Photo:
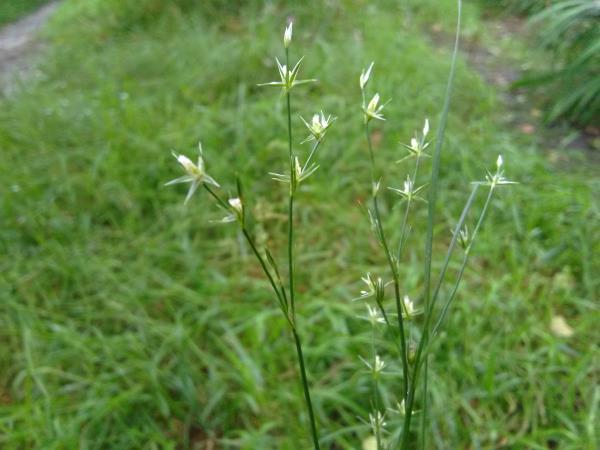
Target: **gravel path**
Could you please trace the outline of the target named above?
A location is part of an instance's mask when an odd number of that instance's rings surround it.
[[[15,80],[22,77],[31,67],[31,57],[40,47],[43,43],[36,39],[37,32],[47,21],[58,5],[58,2],[51,2],[29,15],[13,23],[0,28],[0,89],[4,91],[9,90]]]

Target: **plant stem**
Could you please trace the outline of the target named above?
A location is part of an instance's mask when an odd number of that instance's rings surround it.
[[[286,299],[286,294],[282,285],[280,290],[277,286],[276,282],[268,268],[264,259],[258,250],[252,237],[246,227],[242,225],[242,232],[246,240],[250,246],[263,271],[267,277],[276,296],[280,307],[289,324],[292,325],[291,319],[288,313],[288,307]],[[220,205],[226,209],[230,209],[226,201],[221,198],[211,187],[206,184],[202,184],[205,189]]]
[[[295,183],[294,176],[295,175],[292,142],[291,100],[290,90],[286,92],[287,108],[288,130],[289,169],[290,171],[290,193],[288,209],[288,260],[289,282],[289,292],[292,318],[295,323],[295,303],[294,274],[294,263],[293,252],[294,240],[293,217]],[[289,49],[286,47],[286,67],[289,67]]]
[[[315,450],[320,450],[316,425],[310,393],[302,350],[301,340],[294,325],[292,326],[292,330],[294,338],[301,375],[303,390],[309,416],[312,438]]]
[[[380,410],[380,405],[378,389],[378,374],[375,373],[374,369],[376,366],[377,353],[376,350],[376,329],[375,325],[372,325],[371,347],[372,351],[372,358],[371,360],[373,365],[371,371],[372,371],[373,383],[372,389],[373,402],[375,417],[377,417],[377,414]],[[381,450],[381,432],[378,425],[375,434],[376,440],[376,444],[377,450]]]
[[[389,248],[382,225],[378,204],[377,193],[373,193],[373,206],[378,234],[385,253],[388,264],[392,273],[393,279],[396,308],[397,309],[398,325],[400,337],[400,348],[404,382],[403,391],[403,397],[405,398],[409,389],[409,377],[405,335],[400,296],[399,283],[399,277],[396,266]],[[372,183],[375,184],[375,160],[369,130],[368,123],[365,124],[366,135],[371,161],[371,175]]]
[[[308,167],[320,144],[322,142],[319,140],[317,140],[313,146],[313,147],[307,159],[302,168],[302,172],[306,172],[305,171]]]
[[[397,255],[397,263],[399,264],[404,246],[406,239],[408,238],[407,233],[407,224],[409,212],[412,201],[413,200],[409,197],[407,201],[405,212],[402,223]],[[420,163],[420,155],[416,158],[415,167],[412,180],[416,185],[417,176]]]
[[[430,322],[428,316],[432,314],[430,306],[431,292],[431,272],[433,245],[433,231],[437,196],[441,150],[445,132],[450,104],[451,93],[454,80],[455,70],[460,36],[462,1],[457,0],[458,7],[455,39],[451,62],[451,66],[446,88],[444,103],[436,138],[436,143],[433,157],[429,201],[425,253],[424,280],[424,295],[425,299],[424,306],[426,313],[426,323]],[[420,360],[416,359],[413,371],[413,381],[406,405],[406,413],[401,444],[402,450],[407,450],[408,446],[415,391],[419,373]],[[421,433],[420,448],[425,449],[427,416],[428,366],[426,358],[424,366]],[[428,339],[428,325],[423,327],[423,332],[417,353],[418,358]]]
[[[295,300],[294,244],[294,227],[293,216],[294,200],[296,185],[293,150],[291,104],[291,97],[289,89],[286,93],[287,107],[289,164],[290,176],[290,189],[288,211],[288,265],[289,291],[291,314],[291,327],[294,338],[301,375],[301,378],[310,424],[312,438],[315,450],[320,450],[319,444],[316,423],[312,405],[302,349],[301,341],[297,331]],[[289,50],[287,47],[285,51],[286,57],[286,67],[289,67]]]
[[[491,186],[489,191],[481,213],[468,245],[465,250],[463,258],[454,287],[444,306],[437,322],[433,329],[432,336],[434,336],[438,331],[456,294],[464,273],[465,268],[469,258],[470,252],[476,237],[485,217],[493,194],[494,186]]]

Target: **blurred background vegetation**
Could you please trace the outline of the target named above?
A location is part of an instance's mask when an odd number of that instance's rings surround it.
[[[386,107],[388,119],[376,136],[377,157],[385,172],[385,185],[400,185],[405,169],[392,163],[403,155],[398,142],[406,142],[427,116],[435,129],[445,86],[456,10],[454,0],[326,0],[316,6],[302,2],[223,0],[65,0],[43,33],[50,43],[35,73],[0,100],[1,249],[0,274],[0,447],[8,449],[134,449],[297,449],[306,447],[306,423],[297,419],[303,409],[289,337],[266,284],[234,228],[209,223],[222,217],[207,198],[198,196],[183,210],[185,191],[161,186],[179,174],[170,149],[192,155],[202,138],[210,173],[232,191],[236,171],[244,178],[258,237],[283,253],[285,194],[266,174],[284,168],[286,157],[285,115],[277,92],[255,87],[277,75],[273,57],[280,55],[285,20],[295,19],[293,57],[306,56],[301,75],[321,80],[294,97],[295,112],[306,117],[320,109],[338,116],[321,153],[321,168],[300,193],[298,223],[299,310],[318,417],[325,449],[359,449],[369,430],[356,418],[368,415],[369,381],[357,356],[368,353],[371,333],[360,304],[350,303],[366,270],[384,274],[385,265],[360,205],[369,190],[368,160],[362,133],[358,73],[375,59],[373,87],[392,102]],[[597,449],[598,367],[599,177],[596,151],[573,149],[532,120],[538,115],[512,112],[506,88],[490,83],[469,54],[483,48],[501,64],[547,61],[548,52],[514,36],[492,34],[489,1],[465,4],[464,40],[442,162],[442,187],[436,254],[441,255],[472,181],[480,178],[502,152],[509,176],[522,184],[497,196],[430,368],[433,399],[430,443],[433,448],[470,448]],[[563,68],[583,63],[592,76],[597,67],[597,10],[575,27],[586,39],[574,38],[573,48],[591,48],[588,59],[572,55],[570,47],[547,41]],[[576,83],[590,83],[597,93],[575,103],[565,101],[566,88],[551,88],[549,116],[590,123],[598,109],[597,76]],[[414,226],[409,264],[402,270],[406,293],[416,297],[421,287],[423,228]],[[398,228],[399,212],[393,196],[385,197],[390,234]],[[555,24],[545,4],[537,20],[542,41]],[[390,403],[399,384],[392,374],[386,383]],[[298,142],[304,134],[300,120],[293,123]],[[14,18],[3,1],[0,18]],[[389,350],[390,372],[398,370]],[[574,34],[561,26],[555,33]],[[23,12],[35,3],[21,2]],[[416,218],[424,225],[424,210]]]
[[[520,87],[537,88],[537,93],[543,96],[546,103],[549,107],[545,115],[546,120],[551,122],[563,117],[580,125],[597,125],[600,118],[600,0],[480,0],[487,6],[508,14],[520,14],[527,18],[531,27],[531,33],[539,46],[545,50],[544,56],[549,59],[540,64],[532,65],[528,74],[515,84]]]

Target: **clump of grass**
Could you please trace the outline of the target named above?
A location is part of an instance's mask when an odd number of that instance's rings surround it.
[[[395,313],[391,313],[384,307],[385,285],[381,278],[373,279],[369,273],[364,279],[367,287],[360,298],[375,298],[375,307],[367,306],[368,318],[372,326],[371,361],[363,360],[372,376],[373,384],[371,399],[372,410],[366,423],[372,428],[377,450],[399,447],[404,450],[410,447],[411,420],[415,409],[417,388],[422,384],[421,448],[425,448],[428,393],[427,385],[428,353],[458,290],[468,259],[469,254],[485,218],[495,187],[514,183],[503,177],[503,158],[498,155],[495,173],[488,172],[485,181],[473,182],[473,188],[455,228],[437,283],[432,290],[433,227],[436,220],[436,205],[439,186],[439,169],[456,63],[460,32],[461,4],[459,0],[457,29],[450,73],[433,155],[426,153],[428,146],[429,122],[426,118],[420,137],[416,135],[406,147],[409,154],[398,162],[415,159],[412,177],[408,174],[403,188],[388,187],[405,202],[405,211],[401,222],[399,243],[393,249],[383,227],[379,196],[382,176],[378,171],[371,136],[370,124],[374,121],[385,121],[383,109],[387,106],[376,92],[367,103],[367,87],[374,63],[361,73],[359,83],[362,96],[363,123],[369,155],[371,179],[371,206],[368,211],[372,226],[384,252],[392,280],[394,295]],[[260,250],[249,226],[247,203],[243,193],[241,180],[237,178],[237,197],[225,198],[215,190],[221,187],[205,170],[201,145],[197,165],[183,155],[174,155],[187,174],[166,184],[191,183],[185,204],[201,185],[227,214],[222,222],[237,222],[246,240],[271,286],[279,307],[293,337],[310,428],[310,434],[315,450],[320,448],[319,439],[296,312],[296,301],[294,251],[294,203],[299,185],[319,168],[313,160],[318,148],[335,118],[326,117],[324,113],[315,114],[310,123],[302,119],[311,134],[302,142],[313,142],[312,149],[303,164],[294,150],[292,130],[292,113],[291,92],[297,86],[317,81],[297,79],[302,58],[292,66],[289,51],[292,39],[292,22],[284,31],[285,65],[276,59],[280,80],[258,85],[279,87],[286,100],[288,149],[288,173],[271,173],[274,179],[289,185],[289,196],[287,220],[287,286],[274,256],[268,248]],[[386,364],[377,353],[375,335],[377,323],[383,323],[390,328],[397,343],[402,370],[402,389],[397,412],[404,417],[397,444],[389,442],[383,436],[386,431],[386,412],[382,407],[379,392],[379,380]],[[420,201],[428,204],[423,291],[423,307],[418,310],[408,296],[401,297],[400,267],[410,230],[409,217],[412,204]],[[451,292],[442,302],[441,312],[436,309],[442,285],[455,247],[458,242],[462,243],[464,255]],[[466,222],[480,186],[487,186],[489,190],[473,231],[469,233]],[[416,185],[422,160],[432,157],[430,182],[421,186]],[[407,343],[416,332],[408,327],[421,312],[424,318],[418,343],[413,350]],[[429,190],[428,201],[420,196],[427,186]],[[396,321],[390,319],[395,315]]]

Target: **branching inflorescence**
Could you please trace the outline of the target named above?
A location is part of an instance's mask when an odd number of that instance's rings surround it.
[[[396,243],[389,239],[383,225],[380,191],[383,175],[377,168],[371,134],[372,123],[386,120],[380,94],[376,93],[368,100],[367,89],[374,65],[370,64],[360,75],[359,84],[362,97],[363,125],[371,167],[371,197],[368,211],[373,230],[383,252],[391,280],[387,282],[381,277],[369,273],[362,279],[366,287],[357,299],[366,303],[367,319],[372,328],[371,355],[367,358],[360,357],[372,380],[371,409],[367,419],[361,419],[372,430],[374,446],[379,450],[412,448],[410,436],[412,418],[417,408],[417,388],[423,394],[420,401],[421,423],[420,447],[424,449],[427,411],[427,355],[457,293],[476,237],[481,228],[495,188],[513,183],[504,177],[502,156],[497,157],[495,172],[488,172],[484,180],[472,183],[471,193],[453,230],[448,248],[435,284],[431,284],[432,246],[441,149],[449,107],[460,28],[460,0],[459,18],[451,69],[433,153],[428,153],[431,143],[428,139],[431,126],[426,118],[422,128],[404,147],[407,152],[397,163],[414,163],[401,186],[388,186],[389,192],[396,194],[403,207]],[[267,248],[259,248],[249,225],[249,212],[240,179],[236,180],[237,196],[229,198],[221,193],[221,186],[206,171],[201,145],[197,163],[182,155],[173,154],[185,171],[185,175],[166,184],[191,183],[184,203],[187,203],[201,185],[227,215],[220,221],[237,223],[269,283],[277,303],[293,337],[313,446],[318,450],[320,445],[297,317],[294,254],[294,205],[300,184],[304,182],[318,169],[317,152],[332,124],[337,119],[320,112],[314,114],[310,120],[301,119],[310,134],[301,143],[310,143],[312,147],[303,163],[295,151],[292,130],[292,92],[298,86],[317,80],[298,80],[302,57],[292,66],[290,62],[290,48],[292,40],[292,22],[284,31],[285,64],[276,59],[280,80],[258,85],[280,87],[287,105],[288,169],[282,173],[270,173],[273,179],[289,185],[287,244],[287,274],[281,271],[272,252]],[[401,278],[403,257],[410,232],[411,213],[419,204],[427,206],[428,210],[422,296],[422,304],[417,304],[406,294],[407,286]],[[386,327],[397,351],[401,371],[400,390],[394,399],[382,399],[380,385],[387,364],[377,350],[377,335],[379,327]],[[455,279],[447,293],[442,291],[448,267],[457,244],[463,248],[463,256]],[[469,213],[482,186],[489,190],[471,233],[467,226]],[[419,184],[424,160],[432,160],[431,173],[427,182]],[[397,430],[390,430],[388,414],[399,416]],[[390,285],[393,292],[391,310],[385,301]]]
[[[191,183],[185,202],[187,203],[199,186],[203,187],[216,202],[227,214],[221,222],[237,222],[246,240],[270,284],[279,307],[292,334],[299,366],[300,376],[310,427],[310,434],[315,450],[320,449],[316,421],[312,403],[305,361],[296,312],[296,299],[294,253],[294,203],[299,185],[312,175],[319,167],[316,161],[317,151],[336,117],[325,115],[322,111],[314,114],[310,122],[302,119],[310,134],[302,143],[309,142],[313,145],[303,164],[294,150],[292,131],[292,118],[291,93],[297,86],[317,81],[313,79],[301,80],[297,79],[302,59],[301,57],[292,68],[290,64],[290,48],[292,40],[293,26],[291,21],[284,31],[285,65],[276,58],[280,80],[258,85],[280,87],[287,104],[288,152],[288,171],[284,173],[270,173],[273,179],[289,185],[287,252],[288,269],[286,282],[273,254],[268,248],[260,249],[254,238],[247,219],[248,212],[240,178],[236,179],[237,189],[237,197],[226,198],[217,190],[221,186],[206,173],[201,144],[197,165],[184,155],[174,155],[187,174],[166,184]]]
[[[374,232],[382,248],[392,280],[388,284],[380,277],[375,278],[369,273],[363,280],[368,287],[359,298],[367,301],[374,300],[375,306],[366,304],[374,334],[377,326],[384,325],[390,329],[397,348],[402,369],[402,388],[395,403],[397,407],[384,410],[379,399],[378,383],[381,370],[375,370],[374,365],[365,361],[373,377],[372,410],[367,423],[372,428],[376,450],[399,448],[405,450],[415,447],[410,438],[412,416],[416,413],[416,398],[417,388],[421,388],[421,430],[419,444],[421,449],[425,448],[427,411],[427,355],[457,293],[472,247],[486,215],[493,193],[498,186],[515,184],[504,177],[502,156],[497,157],[495,172],[488,172],[484,181],[473,182],[471,192],[455,227],[436,283],[431,290],[431,268],[433,249],[432,244],[441,150],[449,107],[460,28],[460,12],[461,2],[459,0],[459,17],[451,69],[433,156],[426,152],[431,143],[427,139],[430,129],[429,120],[425,120],[421,134],[413,137],[408,145],[402,144],[408,152],[398,163],[415,162],[401,187],[387,187],[390,191],[398,195],[404,204],[404,210],[400,224],[399,237],[395,253],[383,227],[378,197],[381,183],[381,175],[377,171],[369,125],[374,121],[384,121],[383,110],[378,92],[367,104],[367,87],[373,68],[373,62],[360,74],[359,83],[363,99],[362,106],[367,146],[371,163],[372,199],[368,211]],[[401,296],[404,287],[400,278],[403,253],[410,230],[409,221],[411,211],[416,205],[416,201],[428,206],[423,293],[423,305],[417,307],[407,295]],[[463,248],[463,256],[455,279],[447,295],[442,296],[442,287],[451,258],[457,243]],[[488,187],[488,192],[473,231],[469,233],[466,222],[470,211],[480,187]],[[419,186],[419,171],[425,157],[433,160],[429,181]],[[392,285],[395,312],[388,312],[385,303],[387,285]],[[387,412],[395,413],[400,417],[398,430],[388,430]],[[375,350],[375,338],[373,338],[372,351],[375,362],[382,370],[385,364]],[[422,322],[417,326],[416,317],[423,314]],[[420,336],[418,343],[413,342],[413,336]],[[435,308],[441,300],[442,308]],[[394,315],[397,319],[395,323],[390,319]],[[422,195],[428,189],[428,196]]]

